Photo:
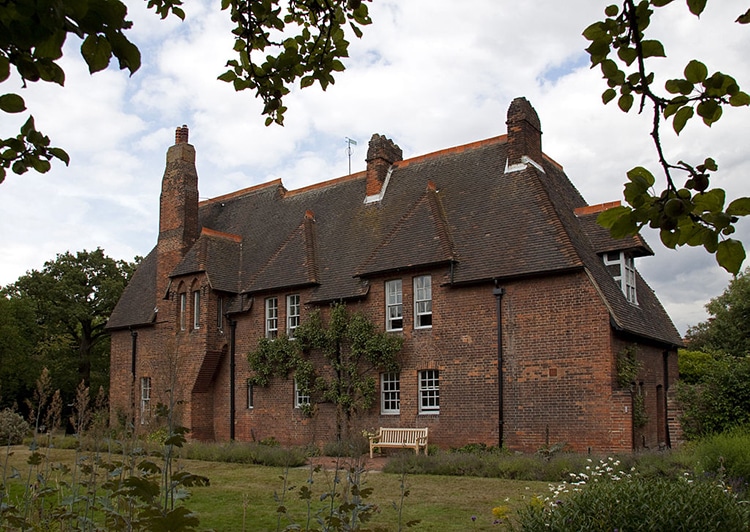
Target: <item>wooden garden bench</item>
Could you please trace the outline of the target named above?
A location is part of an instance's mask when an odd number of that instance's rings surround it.
[[[427,446],[428,428],[385,428],[381,427],[375,435],[370,437],[370,456],[372,459],[374,449],[387,447],[394,448],[413,448],[418,455],[420,448],[424,448],[425,455],[427,452]]]

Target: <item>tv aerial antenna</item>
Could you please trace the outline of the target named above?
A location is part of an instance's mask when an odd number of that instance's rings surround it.
[[[351,157],[353,152],[352,147],[353,146],[357,146],[357,141],[348,137],[345,137],[347,144],[348,166],[350,176],[351,174]]]

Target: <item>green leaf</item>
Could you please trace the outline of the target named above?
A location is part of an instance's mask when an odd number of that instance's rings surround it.
[[[684,73],[686,80],[694,84],[698,83],[702,83],[707,77],[708,73],[707,67],[701,62],[696,60],[691,60],[685,68]]]
[[[605,8],[605,15],[608,17],[616,17],[619,12],[619,9],[617,5],[610,5]]]
[[[633,94],[622,94],[618,101],[618,106],[622,111],[627,113],[631,108],[634,102]]]
[[[623,47],[618,50],[618,57],[628,66],[632,64],[637,57],[637,50],[632,47]]]
[[[642,46],[643,58],[654,57],[666,57],[663,45],[660,41],[656,40],[645,40],[641,42]]]
[[[731,106],[735,107],[744,106],[750,105],[750,95],[742,91],[738,91],[729,98],[729,102]]]
[[[618,206],[606,210],[600,213],[597,218],[597,223],[604,228],[610,229],[620,217],[629,215],[631,211],[630,207]]]
[[[678,136],[685,126],[688,120],[693,117],[694,113],[693,108],[688,106],[684,106],[675,115],[673,122],[673,128]]]
[[[8,93],[0,96],[0,110],[7,113],[17,113],[22,112],[26,110],[25,103],[22,97],[16,94],[12,93]]]
[[[644,167],[639,166],[635,167],[627,172],[627,176],[630,181],[635,183],[639,183],[643,185],[645,190],[654,185],[655,179],[652,173]]]
[[[608,103],[616,97],[617,93],[614,89],[610,88],[610,89],[605,90],[603,94],[602,95],[602,100],[604,104]]]
[[[722,114],[722,109],[719,103],[715,100],[706,100],[699,103],[696,109],[697,114],[702,117],[705,124],[710,126],[715,122],[719,120]]]
[[[734,200],[730,203],[726,210],[726,213],[733,216],[745,216],[750,215],[750,197],[742,197]]]
[[[697,16],[700,16],[706,6],[707,0],[686,0],[691,13]]]
[[[724,205],[726,194],[724,190],[720,188],[716,188],[700,194],[696,194],[693,199],[694,208],[693,212],[700,213],[710,212],[715,213],[721,212]]]
[[[674,232],[664,229],[660,230],[660,238],[665,247],[667,247],[674,250],[677,246],[679,241],[679,231],[674,231]]]
[[[746,24],[750,23],[750,9],[748,9],[745,13],[739,16],[735,21],[741,24]]]
[[[112,51],[109,41],[105,38],[90,34],[84,41],[81,46],[81,53],[89,68],[90,73],[94,73],[103,70],[108,66]]]
[[[716,253],[716,259],[719,265],[729,272],[735,275],[739,273],[742,264],[746,256],[743,244],[739,241],[732,239],[727,239],[719,242]]]

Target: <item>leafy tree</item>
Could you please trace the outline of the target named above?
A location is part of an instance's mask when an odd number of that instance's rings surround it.
[[[93,377],[95,388],[108,385],[109,347],[107,333],[103,330],[107,320],[135,268],[135,264],[108,258],[100,248],[92,252],[87,251],[59,254],[55,260],[46,262],[41,271],[32,270],[2,290],[2,295],[14,304],[26,306],[31,309],[28,325],[32,324],[38,329],[34,349],[35,356],[47,367],[63,392],[72,396],[78,383],[82,381],[89,387]]]
[[[711,73],[706,65],[694,58],[684,67],[684,77],[666,80],[663,91],[658,88],[655,75],[647,66],[647,59],[667,56],[662,42],[646,35],[655,9],[670,4],[673,0],[624,0],[621,6],[611,5],[605,9],[606,19],[591,24],[582,34],[591,42],[587,49],[593,67],[599,65],[608,87],[601,96],[605,105],[616,99],[620,109],[626,113],[635,107],[640,113],[650,104],[653,112],[652,136],[659,164],[666,181],[664,190],[653,190],[656,180],[651,171],[643,167],[632,168],[627,174],[624,197],[628,205],[616,207],[601,214],[598,221],[617,238],[635,234],[646,225],[660,229],[661,243],[670,248],[684,245],[702,246],[710,253],[715,254],[717,262],[729,272],[738,274],[745,258],[745,249],[740,241],[730,238],[740,217],[750,214],[750,197],[739,197],[725,205],[726,193],[722,188],[710,188],[710,174],[718,170],[718,163],[709,156],[697,164],[682,161],[672,162],[667,159],[662,148],[661,126],[671,119],[673,130],[679,135],[688,121],[697,115],[709,127],[720,119],[726,106],[737,107],[750,105],[750,96],[740,88],[732,76],[718,71]],[[691,13],[698,17],[704,10],[708,0],[686,0]],[[750,10],[738,17],[736,22],[746,24],[750,22]]]
[[[706,307],[711,317],[707,321],[690,328],[686,334],[692,348],[712,352],[719,352],[738,357],[745,357],[750,356],[750,268],[746,268],[744,272],[732,280],[722,294],[710,300]]]
[[[235,44],[233,48],[236,58],[228,61],[229,70],[219,78],[231,83],[237,91],[251,89],[263,102],[267,125],[273,123],[283,124],[284,111],[283,97],[298,79],[303,88],[318,82],[324,90],[334,82],[333,73],[345,70],[341,59],[348,56],[348,29],[358,37],[362,35],[361,27],[370,23],[367,6],[362,0],[221,0],[221,10],[228,10],[234,25]],[[116,58],[120,68],[134,74],[141,65],[140,51],[124,34],[133,24],[127,20],[127,7],[119,0],[43,0],[33,3],[22,0],[0,1],[0,83],[9,81],[14,70],[24,87],[29,82],[42,81],[64,85],[65,74],[59,62],[63,55],[63,46],[69,35],[81,39],[80,52],[92,74],[107,68],[112,58]],[[0,184],[9,170],[21,175],[31,168],[43,174],[51,168],[50,160],[55,158],[69,164],[69,156],[63,149],[50,146],[51,140],[36,129],[33,115],[29,117],[16,137],[0,138]],[[183,19],[182,0],[148,0],[148,6],[164,19],[171,14]],[[19,113],[26,111],[25,101],[18,93],[0,94],[0,112]]]
[[[324,323],[319,311],[312,313],[308,319],[296,329],[294,341],[282,336],[274,340],[261,339],[257,350],[249,353],[248,358],[253,374],[252,383],[264,386],[269,384],[271,377],[286,377],[293,372],[301,391],[311,396],[310,412],[314,411],[314,403],[333,403],[337,410],[337,440],[347,436],[352,417],[359,412],[364,412],[372,407],[377,397],[376,378],[372,375],[381,372],[398,371],[399,365],[397,360],[403,341],[401,337],[377,331],[375,325],[362,313],[349,313],[345,305],[337,303],[332,307],[328,323]],[[324,363],[316,368],[314,360]]]
[[[737,358],[726,355],[721,355],[712,360],[706,362],[702,369],[702,374],[696,384],[678,383],[677,396],[683,408],[683,414],[680,419],[686,437],[693,438],[727,431],[739,426],[750,423],[750,357]]]
[[[709,371],[712,365],[719,356],[701,351],[681,349],[678,352],[679,379],[682,383],[693,384],[698,384]]]
[[[38,340],[38,329],[33,307],[29,300],[7,297],[0,294],[0,408],[11,407],[15,405],[22,405],[25,398],[29,397],[32,393],[36,376],[41,372],[41,365],[39,359],[35,355],[35,347]]]

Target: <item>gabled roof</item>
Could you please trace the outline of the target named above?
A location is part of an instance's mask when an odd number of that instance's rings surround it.
[[[638,277],[638,306],[630,305],[602,262],[599,253],[624,249],[641,256],[651,252],[640,236],[615,242],[595,221],[596,216],[586,210],[587,204],[557,163],[545,157],[534,163],[508,166],[508,137],[502,136],[393,163],[380,201],[365,203],[367,172],[363,172],[290,192],[278,180],[200,203],[199,216],[204,231],[172,273],[172,277],[205,271],[213,288],[231,294],[251,294],[312,286],[311,303],[364,297],[371,276],[388,272],[445,265],[445,282],[456,285],[562,273],[576,270],[588,272],[608,306],[614,328],[667,344],[680,344],[680,336],[650,288]],[[144,323],[150,318],[145,308],[155,300],[152,292],[134,290],[129,286],[111,319],[109,328]],[[138,271],[132,282],[145,288],[149,276],[155,275],[153,251]]]

